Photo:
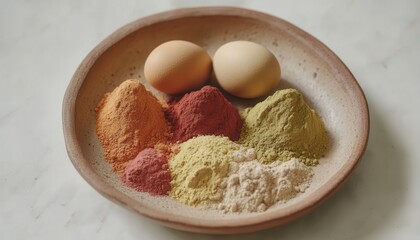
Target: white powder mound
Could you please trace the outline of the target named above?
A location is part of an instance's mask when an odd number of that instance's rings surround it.
[[[313,170],[309,167],[299,161],[299,159],[292,159],[286,162],[276,162],[269,164],[262,164],[256,160],[256,155],[254,149],[246,148],[242,148],[234,153],[234,160],[230,163],[230,167],[228,176],[221,184],[221,190],[224,194],[223,199],[220,203],[207,207],[219,209],[225,212],[260,212],[264,211],[277,202],[285,202],[294,197],[299,193],[303,192],[309,187],[313,174]]]

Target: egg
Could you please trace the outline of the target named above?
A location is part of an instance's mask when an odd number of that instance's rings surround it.
[[[262,96],[266,94],[278,86],[281,76],[281,71],[279,63],[273,54],[262,45],[248,41],[234,41],[222,45],[216,52],[213,58],[213,68],[216,79],[222,88],[229,93],[235,96],[243,98],[254,98]]]
[[[196,44],[187,41],[177,40],[173,40],[162,44],[155,48],[148,56],[145,62],[144,69],[144,74],[147,81],[155,88],[165,93],[172,94],[180,94],[200,87],[208,80],[212,66],[211,58],[205,50]]]

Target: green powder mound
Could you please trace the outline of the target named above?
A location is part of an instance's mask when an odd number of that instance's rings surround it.
[[[328,142],[328,136],[323,123],[318,114],[307,105],[302,96],[296,89],[286,89],[284,90],[279,90],[262,102],[258,103],[254,107],[245,109],[242,114],[244,121],[244,125],[241,135],[240,143],[248,147],[252,147],[256,150],[258,160],[264,163],[270,163],[277,160],[283,161],[287,161],[294,157],[300,159],[307,165],[312,166],[317,164],[319,158],[323,156],[327,150]]]
[[[200,136],[191,139],[179,145],[179,152],[169,161],[169,165],[172,177],[171,185],[172,189],[169,195],[180,202],[189,205],[196,206],[205,201],[212,201],[216,202],[221,201],[222,197],[218,190],[218,186],[228,173],[229,169],[229,164],[232,159],[232,152],[239,149],[239,145],[231,141],[227,137],[213,136]]]

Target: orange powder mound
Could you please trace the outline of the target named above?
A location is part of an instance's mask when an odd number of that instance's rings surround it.
[[[164,112],[158,100],[137,80],[129,79],[122,83],[110,93],[105,94],[95,110],[97,114],[96,117],[96,132],[100,142],[104,149],[104,156],[109,162],[113,164],[113,169],[118,172],[123,171],[127,162],[135,158],[140,151],[146,148],[153,148],[155,144],[166,142],[169,137],[170,131],[169,125],[164,116]]]

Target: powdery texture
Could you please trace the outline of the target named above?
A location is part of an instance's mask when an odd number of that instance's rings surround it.
[[[276,161],[287,161],[293,158],[298,158],[308,165],[316,165],[319,159],[326,152],[328,144],[328,136],[323,123],[318,114],[307,105],[302,96],[296,89],[285,89],[276,92],[263,101],[250,108],[245,109],[243,113],[244,122],[244,126],[242,130],[240,143],[256,150],[258,160],[264,163],[270,163]]]
[[[188,205],[197,206],[206,201],[221,201],[221,195],[218,190],[221,182],[226,176],[229,170],[229,163],[233,158],[233,152],[239,149],[239,145],[231,141],[227,137],[213,136],[200,136],[191,139],[179,145],[179,152],[169,161],[169,165],[171,172],[173,178],[171,182],[172,189],[170,193],[171,197],[180,202]]]
[[[165,118],[162,107],[154,96],[148,91],[144,87],[138,80],[126,80],[110,93],[105,94],[96,109],[96,130],[99,140],[104,148],[104,156],[113,166],[114,170],[121,171],[124,169],[126,162],[132,159],[142,150],[146,148],[151,147],[160,142],[165,142],[169,136],[170,128]]]
[[[138,154],[135,159],[129,161],[122,176],[122,181],[127,185],[137,190],[138,191],[151,193],[149,194],[153,195],[167,195],[171,188],[170,184],[171,178],[167,160],[165,156],[154,149],[149,148],[145,149]]]
[[[266,165],[261,163],[255,159],[255,151],[252,149],[242,148],[235,152],[233,161],[231,162],[228,177],[224,179],[220,186],[220,191],[224,192],[223,199],[220,203],[214,206],[208,205],[209,208],[215,208],[227,212],[262,212],[268,209],[269,207],[278,202],[285,202],[298,194],[303,192],[309,187],[313,174],[313,170],[309,167],[302,163],[297,158],[286,162],[276,162]]]
[[[217,88],[210,86],[206,86],[199,90],[186,94],[179,100],[171,103],[167,112],[167,116],[173,127],[173,140],[175,141],[183,142],[195,136],[206,135],[227,136],[233,141],[238,140],[242,126],[242,121],[237,109],[225,98]]]

